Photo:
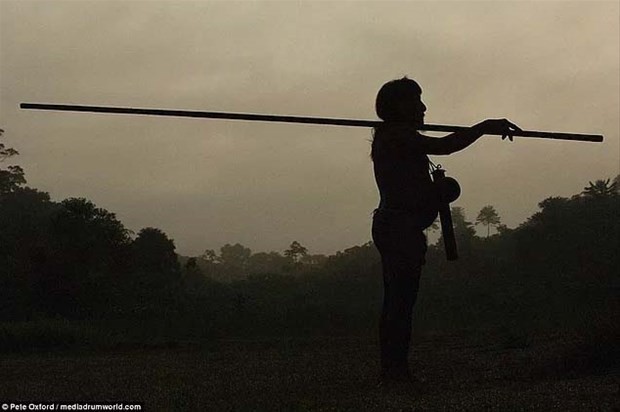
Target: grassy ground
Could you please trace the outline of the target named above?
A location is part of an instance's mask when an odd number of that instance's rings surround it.
[[[525,343],[504,341],[488,337],[439,336],[428,333],[416,338],[411,360],[418,373],[426,379],[424,383],[386,388],[377,386],[377,345],[371,338],[280,338],[257,340],[223,340],[206,346],[190,343],[173,347],[134,347],[76,352],[56,351],[7,354],[2,358],[0,372],[0,401],[143,401],[146,410],[207,410],[226,411],[265,410],[402,411],[425,410],[495,410],[499,411],[538,410],[586,411],[597,410],[619,410],[618,379],[620,375],[617,359],[608,359],[610,352],[561,337],[546,338]]]

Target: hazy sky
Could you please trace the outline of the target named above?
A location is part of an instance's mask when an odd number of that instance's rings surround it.
[[[370,240],[370,216],[378,201],[369,154],[370,130],[356,128],[28,111],[18,110],[19,102],[34,102],[167,108],[374,119],[374,97],[385,81],[407,75],[422,84],[428,123],[471,125],[488,117],[507,117],[526,129],[605,134],[604,144],[518,139],[511,144],[489,135],[464,152],[433,159],[459,180],[464,193],[456,203],[472,221],[485,204],[495,205],[504,223],[513,228],[537,210],[537,203],[549,196],[568,196],[580,192],[589,181],[619,174],[620,50],[619,2],[468,2],[343,2],[81,1],[0,1],[0,125],[6,132],[3,141],[21,152],[16,162],[24,167],[29,185],[49,192],[54,200],[83,196],[114,213],[134,232],[148,226],[159,227],[174,239],[179,253],[192,255],[238,241],[256,251],[280,250],[296,239],[314,253],[330,253]]]

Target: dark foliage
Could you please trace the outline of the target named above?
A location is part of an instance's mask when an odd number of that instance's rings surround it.
[[[54,319],[79,319],[98,325],[106,333],[116,329],[126,339],[159,339],[180,340],[222,336],[375,334],[382,294],[380,257],[371,242],[327,256],[311,254],[297,240],[284,252],[254,253],[242,244],[225,245],[217,252],[208,249],[201,257],[176,258],[174,242],[158,228],[143,228],[134,239],[115,215],[85,199],[75,198],[53,203],[48,194],[26,186],[22,169],[13,167],[0,172],[0,319],[7,322]],[[607,180],[594,182],[573,198],[548,198],[539,204],[541,210],[515,229],[499,226],[496,234],[480,239],[461,208],[452,209],[460,260],[446,263],[440,240],[429,247],[414,324],[416,331],[498,331],[507,347],[524,347],[535,334],[569,330],[582,336],[618,336],[619,328],[613,320],[618,316],[619,221],[620,201],[616,185]],[[17,153],[1,145],[0,155],[5,159]],[[78,341],[72,328],[70,340]]]

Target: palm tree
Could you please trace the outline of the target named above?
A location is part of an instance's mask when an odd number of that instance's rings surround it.
[[[601,198],[608,197],[612,196],[617,193],[617,182],[615,181],[610,185],[610,179],[603,180],[598,178],[593,184],[590,180],[588,188],[586,186],[582,192],[582,196],[589,198]]]
[[[500,217],[492,205],[488,205],[483,207],[480,211],[476,220],[476,224],[481,223],[487,227],[487,237],[489,237],[490,231],[490,226],[495,225],[500,225]]]

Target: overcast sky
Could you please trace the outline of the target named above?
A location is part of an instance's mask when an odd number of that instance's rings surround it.
[[[549,196],[572,196],[594,179],[612,178],[619,173],[620,50],[619,2],[468,2],[343,2],[81,1],[0,1],[0,125],[6,132],[2,140],[22,153],[15,161],[24,168],[30,186],[49,192],[54,200],[81,196],[114,213],[131,230],[158,226],[174,239],[179,253],[193,255],[231,243],[240,242],[254,251],[283,250],[295,239],[314,253],[331,253],[370,240],[370,216],[378,201],[369,154],[370,130],[356,128],[29,111],[18,110],[19,102],[34,102],[167,108],[374,119],[374,97],[383,82],[406,75],[421,83],[429,123],[471,125],[489,117],[507,117],[526,129],[604,134],[604,144],[517,139],[511,144],[489,135],[464,152],[433,159],[459,180],[464,194],[454,205],[462,206],[471,221],[486,204],[494,205],[505,224],[514,228],[537,210],[537,203]]]

